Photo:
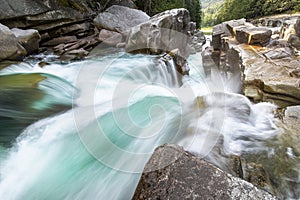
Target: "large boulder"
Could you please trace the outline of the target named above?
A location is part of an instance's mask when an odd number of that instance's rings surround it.
[[[270,39],[271,39],[272,31],[267,28],[261,27],[237,27],[239,28],[235,28],[235,34],[236,40],[240,43],[245,43],[251,45],[255,44],[258,45],[264,46],[269,43]]]
[[[100,29],[106,29],[112,31],[122,32],[127,30],[131,28],[148,20],[149,16],[145,13],[139,10],[133,9],[127,7],[115,5],[112,6],[105,10],[105,12],[101,13],[94,19],[94,25]]]
[[[145,168],[133,198],[134,200],[141,199],[254,199],[276,199],[275,197],[264,191],[257,188],[253,185],[239,178],[234,177],[209,163],[190,154],[178,146],[172,145],[165,145],[157,148],[151,158],[148,162]]]
[[[0,60],[8,59],[16,55],[18,51],[18,42],[16,37],[11,30],[7,27],[1,24],[0,25]]]
[[[184,9],[172,9],[174,10],[169,10],[156,15],[150,18],[150,20],[146,22],[132,28],[128,35],[125,50],[128,52],[146,53],[153,54],[159,54],[162,52],[170,51],[174,49],[179,49],[182,56],[186,58],[188,55],[187,49],[188,37],[189,26],[190,18],[188,10]]]
[[[41,37],[38,31],[33,29],[24,30],[16,28],[11,29],[11,30],[14,34],[16,37],[18,42],[24,47],[27,52],[27,54],[30,54],[34,52],[38,51],[39,47],[39,42],[41,41]]]

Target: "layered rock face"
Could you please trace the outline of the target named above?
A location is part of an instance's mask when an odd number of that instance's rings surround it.
[[[17,38],[17,44],[11,45],[18,48],[18,55],[12,56],[3,55],[1,59],[22,59],[23,56],[36,52],[40,47],[52,48],[55,53],[67,60],[81,58],[87,55],[90,50],[102,41],[98,38],[99,30],[95,28],[92,19],[99,13],[112,6],[110,10],[114,10],[116,5],[124,9],[118,13],[123,13],[122,19],[124,23],[128,21],[131,22],[137,20],[141,20],[141,16],[131,15],[132,19],[124,18],[125,14],[127,17],[131,12],[124,12],[122,11],[131,8],[136,8],[131,0],[120,1],[118,0],[102,0],[98,1],[86,0],[82,1],[68,0],[50,0],[46,1],[26,0],[15,1],[7,0],[1,0],[0,17],[0,23],[7,27],[12,29]],[[113,22],[111,17],[110,22],[106,21],[108,24]],[[4,42],[0,46],[7,46]],[[140,23],[133,23],[132,26],[139,24]],[[146,20],[149,18],[145,13]],[[134,11],[142,13],[141,11],[135,10]]]
[[[96,2],[89,0],[80,1],[70,0],[50,0],[42,2],[34,0],[23,0],[16,2],[8,0],[2,0],[3,7],[0,8],[0,22],[12,30],[16,38],[12,38],[6,41],[0,42],[0,46],[7,46],[8,41],[11,47],[10,51],[5,51],[0,60],[7,59],[21,59],[25,56],[37,52],[41,52],[59,55],[62,61],[67,61],[84,58],[99,44],[101,49],[109,47],[118,48],[125,48],[125,51],[132,53],[158,54],[169,53],[176,61],[177,71],[181,74],[188,74],[188,68],[186,60],[190,53],[195,53],[202,50],[202,46],[206,41],[204,35],[201,31],[197,30],[195,24],[191,22],[188,10],[184,9],[175,9],[166,11],[150,18],[146,13],[135,9],[135,6],[131,0],[122,1],[116,0],[103,1],[101,0]]]
[[[79,2],[70,0],[50,0],[46,1],[28,0],[13,1],[11,0],[1,0],[0,18],[0,22],[6,25],[11,28],[17,27],[19,28],[26,29],[31,28],[36,29],[41,32],[45,32],[63,26],[65,26],[80,22],[85,20],[88,16],[90,14],[101,9],[95,2],[88,0]]]
[[[204,61],[204,66],[209,66],[214,65],[229,77],[233,74],[241,72],[242,90],[244,94],[255,102],[268,101],[276,104],[281,107],[283,107],[300,104],[299,72],[300,64],[297,42],[298,38],[297,32],[299,25],[299,15],[287,17],[283,16],[272,20],[268,18],[255,21],[254,24],[260,25],[257,27],[243,19],[228,21],[214,27],[213,31],[212,42],[213,50],[206,49],[206,54],[213,59]],[[282,26],[277,28],[277,32],[273,30],[274,26]],[[210,71],[209,67],[206,67],[206,71]],[[268,27],[261,26],[266,24]]]
[[[179,146],[171,145],[165,145],[157,148],[151,158],[148,162],[145,168],[133,198],[134,200],[139,199],[277,199],[265,191],[264,191],[257,188],[251,184],[243,180],[230,175],[209,163],[196,157],[180,148]]]

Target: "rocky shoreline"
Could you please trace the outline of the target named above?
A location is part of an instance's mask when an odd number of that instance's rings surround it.
[[[17,4],[13,7],[9,6],[14,2],[5,1],[5,7],[1,9],[10,9],[6,15],[0,16],[1,48],[0,53],[0,61],[6,60],[21,61],[27,56],[33,53],[55,54],[63,61],[68,61],[81,59],[86,57],[97,45],[101,44],[104,49],[104,44],[108,47],[120,48],[132,53],[159,54],[177,49],[180,57],[187,58],[189,54],[201,51],[201,46],[205,42],[205,38],[202,32],[197,30],[193,22],[190,22],[189,12],[185,9],[177,9],[158,14],[150,18],[146,13],[135,9],[135,5],[130,1],[103,1],[106,3],[97,3],[87,0],[80,3],[73,1],[61,1],[53,0],[43,3],[32,0],[33,5],[24,0]],[[178,70],[183,74],[186,73],[184,66],[179,66],[184,68]],[[25,6],[24,10],[21,9],[21,5]],[[177,65],[183,65],[181,62]]]
[[[298,146],[299,142],[299,117],[297,113],[299,113],[300,96],[299,83],[300,56],[299,52],[300,48],[300,36],[299,32],[300,26],[300,15],[278,15],[278,16],[262,18],[249,22],[243,19],[228,21],[218,25],[214,26],[212,36],[212,46],[205,49],[202,53],[203,64],[207,75],[210,75],[214,69],[218,69],[229,82],[236,74],[240,79],[239,89],[241,93],[247,97],[253,102],[257,103],[262,102],[269,102],[274,104],[278,107],[275,115],[277,118],[277,126],[281,132],[278,137],[279,142],[275,150],[275,154],[284,154],[285,160],[269,158],[265,155],[259,155],[261,160],[265,162],[269,159],[268,164],[261,165],[262,161],[246,155],[241,155],[242,165],[247,165],[247,162],[253,162],[252,171],[264,180],[268,180],[269,176],[273,177],[278,176],[277,171],[285,169],[274,168],[267,166],[276,163],[276,166],[283,166],[290,167],[289,163],[298,160],[298,156],[300,152]],[[264,186],[255,181],[252,181],[244,175],[244,178],[259,187]],[[269,186],[276,185],[274,181],[268,181]],[[248,170],[246,166],[244,173]],[[297,191],[292,192],[297,193]]]

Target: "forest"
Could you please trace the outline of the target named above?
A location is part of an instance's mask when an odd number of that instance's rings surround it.
[[[197,0],[164,0],[166,1],[158,0],[135,0],[133,1],[138,8],[138,9],[142,10],[148,14],[148,15],[152,16],[163,11],[175,8],[185,8],[189,10],[191,18],[192,21],[196,22],[198,28],[200,27],[201,23],[201,15],[202,17],[201,10],[201,1]]]
[[[300,11],[300,0],[290,0],[286,1],[278,0],[222,0],[216,0],[212,1],[202,0],[203,10],[203,17],[202,25],[203,27],[212,26],[221,22],[233,19],[237,19],[241,18],[252,19],[264,16],[286,13],[294,13]]]

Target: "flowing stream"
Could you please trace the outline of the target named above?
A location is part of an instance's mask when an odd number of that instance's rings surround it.
[[[11,96],[26,105],[22,112],[16,112],[16,108],[7,101],[2,102],[0,113],[1,126],[8,121],[7,115],[14,120],[2,130],[5,136],[0,147],[0,199],[130,199],[133,195],[144,167],[156,147],[162,144],[169,143],[179,144],[189,151],[214,163],[222,168],[227,169],[226,159],[229,155],[256,154],[266,152],[271,156],[275,149],[267,143],[275,140],[280,132],[274,123],[273,112],[275,106],[268,103],[253,104],[245,97],[236,93],[237,80],[224,81],[217,71],[210,78],[206,78],[202,69],[201,58],[198,54],[189,57],[190,75],[182,77],[176,73],[173,61],[161,61],[155,56],[132,55],[121,52],[106,56],[100,56],[66,64],[49,60],[50,65],[40,67],[36,61],[12,65],[0,71],[1,77],[11,77],[16,80],[28,78],[29,87],[12,91],[18,94],[35,91],[29,95],[36,98]],[[27,127],[7,146],[9,132],[4,132],[16,122],[30,120],[19,129]],[[46,113],[58,107],[56,114],[42,115],[36,113]],[[293,182],[300,183],[297,176]],[[285,190],[278,192],[287,195]],[[13,89],[20,89],[19,85]]]

